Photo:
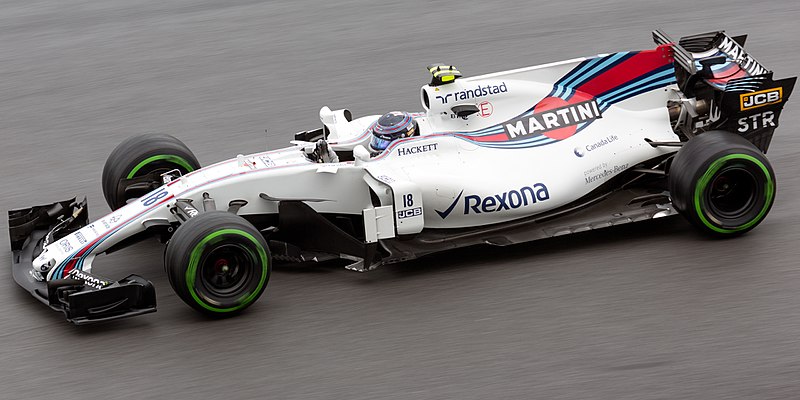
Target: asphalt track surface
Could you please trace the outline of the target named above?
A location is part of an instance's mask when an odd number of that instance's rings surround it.
[[[212,322],[197,315],[174,295],[161,269],[162,246],[149,241],[98,260],[95,271],[114,278],[136,272],[153,280],[158,292],[158,313],[100,326],[73,327],[12,283],[9,260],[0,265],[0,399],[205,399],[425,398],[660,399],[787,399],[800,397],[800,245],[799,99],[787,106],[769,155],[779,178],[778,198],[770,216],[756,230],[737,240],[715,241],[698,236],[680,217],[505,248],[475,247],[360,274],[330,267],[276,270],[262,300],[238,318]],[[246,1],[18,0],[0,2],[0,210],[87,194],[93,218],[108,212],[100,190],[101,168],[112,148],[129,135],[160,130],[182,138],[204,164],[288,142],[293,132],[318,126],[318,107],[349,108],[358,116],[396,109],[419,110],[418,88],[430,78],[423,66],[438,60],[458,65],[465,74],[472,75],[612,51],[651,48],[650,30],[661,27],[675,36],[719,29],[750,34],[748,50],[779,77],[798,75],[800,2],[792,1],[713,1],[461,2],[425,1],[371,2]]]

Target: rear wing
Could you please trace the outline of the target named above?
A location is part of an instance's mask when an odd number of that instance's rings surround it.
[[[672,45],[675,63],[690,76],[695,75],[705,78],[714,86],[719,89],[724,89],[728,82],[741,78],[759,76],[769,74],[773,72],[765,67],[743,49],[747,35],[733,37],[729,36],[723,31],[711,32],[683,37],[677,42],[660,30],[655,30],[653,34],[654,41],[660,45]]]
[[[707,130],[724,130],[742,135],[765,153],[768,149],[774,130],[778,126],[779,116],[794,87],[796,77],[774,80],[772,72],[744,50],[747,35],[731,37],[723,31],[718,31],[682,37],[677,42],[660,30],[655,30],[652,36],[657,45],[668,45],[672,48],[677,84],[685,96],[707,104],[707,115],[692,115],[680,129],[688,136]]]

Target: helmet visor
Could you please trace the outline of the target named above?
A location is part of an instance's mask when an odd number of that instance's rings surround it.
[[[374,150],[376,150],[381,151],[386,149],[393,140],[391,139],[385,139],[378,136],[373,135],[373,136],[370,143],[370,147]]]

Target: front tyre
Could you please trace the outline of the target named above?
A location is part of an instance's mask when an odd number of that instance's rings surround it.
[[[165,257],[165,267],[172,287],[182,300],[201,313],[212,316],[225,316],[235,314],[253,304],[265,290],[271,271],[271,258],[266,241],[256,228],[242,217],[223,211],[213,211],[200,214],[188,220],[177,229],[167,246]]]
[[[711,131],[699,135],[691,139],[682,147],[673,160],[669,173],[669,189],[673,203],[677,210],[702,232],[716,236],[735,236],[746,232],[758,225],[767,215],[775,199],[776,187],[775,174],[769,162],[763,153],[748,141],[738,135],[722,131]]]
[[[161,186],[161,174],[176,169],[185,174],[200,168],[200,164],[194,155],[185,144],[173,136],[164,134],[143,134],[126,139],[117,146],[108,157],[102,173],[102,187],[105,198],[110,208],[115,210],[123,206],[130,200],[143,195]]]

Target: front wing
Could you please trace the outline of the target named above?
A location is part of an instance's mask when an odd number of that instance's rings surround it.
[[[86,225],[88,220],[88,208],[85,199],[79,202],[72,199],[39,206],[9,211],[9,233],[11,241],[12,259],[12,272],[14,280],[36,298],[55,310],[64,312],[68,321],[77,325],[110,320],[154,312],[156,308],[155,291],[151,282],[136,275],[131,275],[118,281],[109,280],[75,269],[64,279],[48,281],[34,268],[33,262],[46,243],[50,243]]]

